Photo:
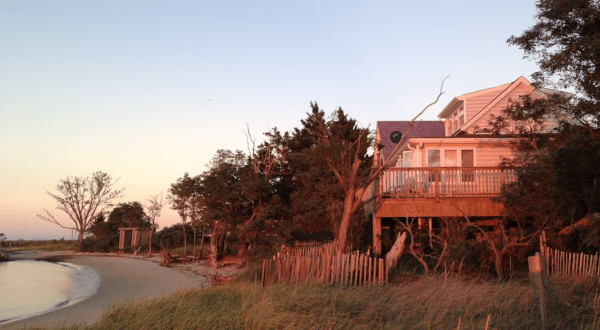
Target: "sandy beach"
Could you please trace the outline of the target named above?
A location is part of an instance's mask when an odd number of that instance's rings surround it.
[[[151,258],[127,256],[121,256],[114,254],[84,254],[68,252],[42,252],[32,251],[14,253],[10,255],[12,260],[44,260],[65,262],[92,267],[99,273],[101,281],[98,291],[89,298],[78,303],[44,314],[21,320],[6,325],[1,329],[18,329],[27,326],[52,326],[77,323],[93,324],[100,319],[103,312],[108,311],[116,304],[123,303],[129,299],[140,300],[159,297],[180,290],[185,290],[210,286],[209,279],[204,276],[205,272],[214,273],[214,270],[195,263],[179,264],[172,267],[162,267],[158,265],[158,257]],[[218,272],[226,276],[236,270],[231,269]]]

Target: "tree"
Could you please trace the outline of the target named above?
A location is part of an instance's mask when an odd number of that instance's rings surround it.
[[[304,189],[294,195],[296,202],[328,214],[330,219],[330,227],[333,231],[341,249],[345,252],[351,220],[362,201],[356,199],[360,185],[371,169],[372,157],[368,152],[373,140],[368,128],[359,128],[355,119],[349,118],[340,107],[328,118],[316,103],[311,103],[312,111],[302,123],[303,127],[294,133],[295,140],[291,145],[292,150],[296,151],[293,160],[300,171],[297,178],[299,183],[311,190]],[[310,201],[316,191],[320,199]]]
[[[109,213],[107,221],[109,224],[118,229],[124,227],[134,228],[141,227],[148,228],[150,227],[150,223],[144,209],[143,205],[136,201],[132,201],[134,202],[120,203]]]
[[[191,201],[195,183],[195,179],[190,177],[187,171],[182,178],[178,178],[176,183],[171,184],[169,199],[171,200],[172,208],[177,211],[180,216],[182,223],[182,227],[184,239],[184,256],[187,256],[187,237],[186,230],[188,218],[191,218],[192,205]],[[195,238],[194,243],[195,245]]]
[[[160,216],[161,211],[164,205],[166,205],[167,201],[163,199],[163,193],[162,191],[157,194],[151,196],[147,200],[148,204],[145,207],[149,221],[151,222],[151,229],[149,237],[149,245],[148,256],[152,256],[152,242],[154,231],[159,227],[156,223],[156,219]]]
[[[113,189],[114,184],[119,180],[117,179],[113,180],[111,176],[101,171],[93,173],[91,177],[68,177],[60,181],[56,188],[58,192],[56,193],[46,192],[58,202],[57,209],[63,211],[68,215],[74,226],[70,227],[64,225],[52,214],[46,209],[44,209],[45,215],[38,214],[38,217],[43,220],[57,225],[63,228],[76,230],[79,234],[78,241],[82,242],[84,234],[87,232],[97,215],[105,212],[105,209],[112,206],[111,202],[113,199],[121,197],[120,195],[124,189]]]
[[[119,228],[126,228],[139,227],[150,228],[150,223],[145,213],[142,205],[135,200],[134,202],[120,203],[109,213],[107,218],[104,214],[99,214],[94,220],[89,229],[91,236],[86,238],[81,246],[82,250],[92,251],[107,252],[118,248],[120,232],[119,234]]]
[[[312,171],[318,168],[334,178],[342,195],[341,214],[339,222],[336,221],[335,236],[340,253],[346,253],[350,229],[354,222],[356,211],[362,205],[364,196],[368,188],[372,184],[382,171],[388,168],[397,160],[400,148],[405,140],[408,132],[413,126],[415,121],[431,106],[435,104],[443,93],[443,85],[446,78],[442,82],[437,98],[414,117],[401,140],[392,152],[389,158],[380,164],[372,164],[372,156],[368,150],[373,147],[374,140],[368,128],[361,128],[355,120],[347,116],[341,108],[335,111],[329,119],[325,119],[324,113],[316,103],[311,103],[312,111],[306,120],[302,120],[303,128],[295,132],[295,136],[303,136],[303,146],[299,151],[304,162],[309,162],[308,168]]]
[[[210,254],[211,263],[215,263],[224,252],[226,233],[229,232],[236,236],[239,230],[238,226],[243,220],[246,213],[247,200],[243,195],[240,182],[243,170],[246,165],[246,156],[242,151],[218,150],[208,165],[207,163],[208,170],[199,175],[198,179],[200,192],[205,208],[204,212],[205,220],[211,224],[213,231],[210,243],[211,256]]]
[[[553,134],[531,134],[522,137],[514,147],[517,156],[512,164],[520,166],[518,181],[507,187],[502,199],[508,210],[523,217],[552,214],[554,218],[549,227],[570,234],[588,226],[590,217],[600,210],[600,190],[597,183],[600,179],[600,145],[598,141],[600,122],[600,23],[600,3],[593,1],[542,0],[535,3],[538,10],[535,25],[521,34],[508,39],[508,43],[524,50],[526,58],[535,60],[541,69],[532,75],[541,92],[546,92],[541,86],[551,86],[561,88],[575,88],[576,94],[566,97],[558,93],[546,93],[547,97],[540,99],[525,97],[517,101],[493,122],[527,121],[531,122],[544,116],[554,116],[561,123]]]
[[[554,85],[565,88],[573,87],[592,105],[596,105],[600,97],[600,43],[598,37],[600,33],[600,2],[592,0],[541,0],[536,3],[538,12],[536,16],[536,24],[518,36],[513,36],[508,39],[508,44],[517,46],[525,51],[525,58],[536,60],[541,69],[532,76],[541,86]],[[594,107],[587,112],[584,106],[580,110],[593,116],[595,120],[595,126],[598,127],[598,108]],[[554,82],[557,77],[558,81]]]

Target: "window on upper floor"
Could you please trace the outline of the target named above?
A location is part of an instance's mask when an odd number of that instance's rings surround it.
[[[453,132],[457,130],[459,126],[458,123],[458,115],[456,111],[455,114],[454,112],[452,116],[453,122]]]
[[[464,111],[464,107],[461,107],[458,111],[458,127],[461,127],[465,122]]]

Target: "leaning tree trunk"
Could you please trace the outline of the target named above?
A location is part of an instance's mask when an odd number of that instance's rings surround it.
[[[404,233],[398,235],[396,241],[388,253],[385,257],[388,269],[388,273],[396,267],[398,261],[402,255],[405,247],[405,241],[407,236],[405,231]]]
[[[344,206],[341,223],[340,224],[338,238],[338,253],[347,253],[347,248],[348,234],[350,225],[353,215],[355,207],[355,193],[354,189],[349,189],[351,190],[346,192],[346,196],[344,200]]]

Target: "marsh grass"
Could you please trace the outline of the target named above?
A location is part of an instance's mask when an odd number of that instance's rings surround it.
[[[54,241],[34,241],[26,243],[27,244],[22,247],[18,249],[23,250],[35,250],[56,251],[70,251],[79,252],[79,244],[77,241],[63,240]]]
[[[274,285],[263,289],[259,282],[241,280],[226,286],[177,293],[155,300],[144,302],[132,302],[117,306],[97,323],[89,327],[77,326],[63,329],[457,329],[460,320],[460,329],[484,329],[489,316],[489,329],[539,329],[539,305],[533,299],[528,281],[522,280],[506,282],[459,279],[455,277],[432,276],[419,278],[410,282],[377,287],[344,287],[323,285],[314,283],[296,286],[288,285]],[[548,302],[549,329],[589,329],[598,328],[597,284],[572,282],[567,279],[551,282],[550,298]]]

